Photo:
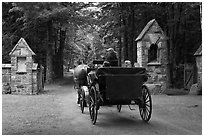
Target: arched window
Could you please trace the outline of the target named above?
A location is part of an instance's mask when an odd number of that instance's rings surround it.
[[[153,62],[157,61],[157,51],[158,47],[157,44],[152,44],[150,47],[148,54],[148,62]]]

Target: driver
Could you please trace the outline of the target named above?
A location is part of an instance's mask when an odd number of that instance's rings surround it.
[[[104,66],[118,66],[118,63],[113,61],[117,61],[118,60],[117,58],[117,54],[116,50],[115,52],[113,48],[109,48],[106,50],[107,52],[105,59],[103,67]]]

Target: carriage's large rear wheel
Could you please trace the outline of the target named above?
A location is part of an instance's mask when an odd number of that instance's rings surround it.
[[[89,106],[89,111],[92,122],[94,125],[96,123],[98,111],[97,108],[98,103],[97,105],[97,99],[96,90],[95,86],[92,86],[90,90]]]
[[[143,121],[148,122],[150,120],[152,112],[152,102],[150,93],[147,87],[146,86],[142,86],[142,95],[141,104],[140,102],[139,107],[140,115]]]

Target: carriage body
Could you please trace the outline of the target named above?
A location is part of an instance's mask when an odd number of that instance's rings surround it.
[[[87,76],[85,84],[81,88],[82,93],[81,106],[82,113],[83,113],[84,107],[84,102],[87,102],[92,123],[95,124],[97,119],[98,111],[101,106],[112,105],[117,105],[118,112],[122,111],[121,110],[122,105],[128,105],[131,111],[130,105],[138,105],[139,107],[140,115],[143,121],[147,122],[150,120],[152,111],[152,105],[151,96],[149,91],[147,87],[144,83],[147,81],[148,77],[147,72],[146,74],[146,69],[141,67],[136,68],[118,67],[112,66],[114,67],[105,67],[87,68],[87,73],[86,71]],[[101,64],[104,62],[102,61],[96,61],[93,63],[97,64]]]
[[[96,77],[95,81],[91,80],[95,82],[95,85],[97,93],[101,95],[103,101],[98,105],[128,105],[134,103],[134,104],[138,104],[139,103],[142,96],[142,88],[143,84],[147,81],[147,76],[145,68],[133,68],[113,67],[108,67],[106,68],[100,68],[96,70]]]

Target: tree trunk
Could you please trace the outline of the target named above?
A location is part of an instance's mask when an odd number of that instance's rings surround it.
[[[129,12],[128,23],[126,24],[128,24],[127,28],[129,28],[126,30],[130,30],[127,32],[130,32],[126,35],[128,35],[127,39],[128,37],[128,58],[131,62],[132,64],[133,60],[133,53],[132,55],[133,51],[133,47],[132,42],[133,37],[132,36],[132,31],[134,30],[131,30],[131,26],[132,22],[131,17],[131,12]]]
[[[56,75],[57,73],[56,77],[59,78],[63,78],[63,66],[64,62],[63,64],[63,59],[64,55],[63,57],[63,52],[65,44],[65,39],[66,31],[64,30],[60,30],[60,45],[58,49],[58,51],[56,55],[57,57],[56,56],[57,60],[57,68],[56,71],[57,71]]]
[[[121,34],[122,38],[121,36],[122,46],[123,60],[124,61],[128,59],[128,43],[127,39],[128,41],[127,33],[128,35],[127,31],[128,27],[126,19],[126,17],[123,13],[121,16],[122,16],[121,23],[122,21],[121,25],[122,23],[123,29]],[[125,10],[125,9],[127,5],[127,3],[121,3],[121,7],[122,11]]]
[[[124,61],[128,59],[128,43],[127,30],[125,29],[123,33],[123,51],[124,57]],[[127,27],[128,26],[124,27],[127,28]],[[124,24],[125,26],[125,23]]]
[[[52,63],[53,59],[53,47],[52,32],[52,21],[49,21],[47,27],[47,48],[46,63],[46,83],[51,83],[53,80],[53,67]]]
[[[168,26],[167,29],[167,36],[169,36],[169,38],[167,42],[167,54],[168,52],[167,58],[168,62],[167,67],[167,82],[168,80],[167,84],[168,82],[167,87],[169,88],[173,87],[173,52],[172,54],[173,50],[173,31],[172,26]],[[167,24],[169,20],[172,19],[172,11],[173,13],[172,5],[168,5],[168,3],[166,8],[169,9],[166,16],[167,18]]]
[[[122,66],[121,59],[122,61],[122,52],[121,54],[122,50],[122,31],[120,28],[119,36],[118,40],[119,38],[119,45],[118,56],[119,64],[117,65]],[[120,12],[119,25],[121,29],[122,27],[122,5],[123,4],[119,3]]]
[[[123,34],[123,50],[124,48],[123,52],[124,56],[124,61],[127,60],[128,60],[128,34],[127,30],[128,28],[127,21],[124,17],[123,22],[123,24],[125,28]]]
[[[131,60],[132,64],[133,67],[134,63],[134,62],[138,62],[136,60],[137,56],[135,55],[137,55],[136,50],[134,37],[135,25],[134,27],[135,23],[134,20],[135,22],[134,15],[134,4],[131,4],[131,38],[132,52],[132,57],[131,55],[132,62]]]

